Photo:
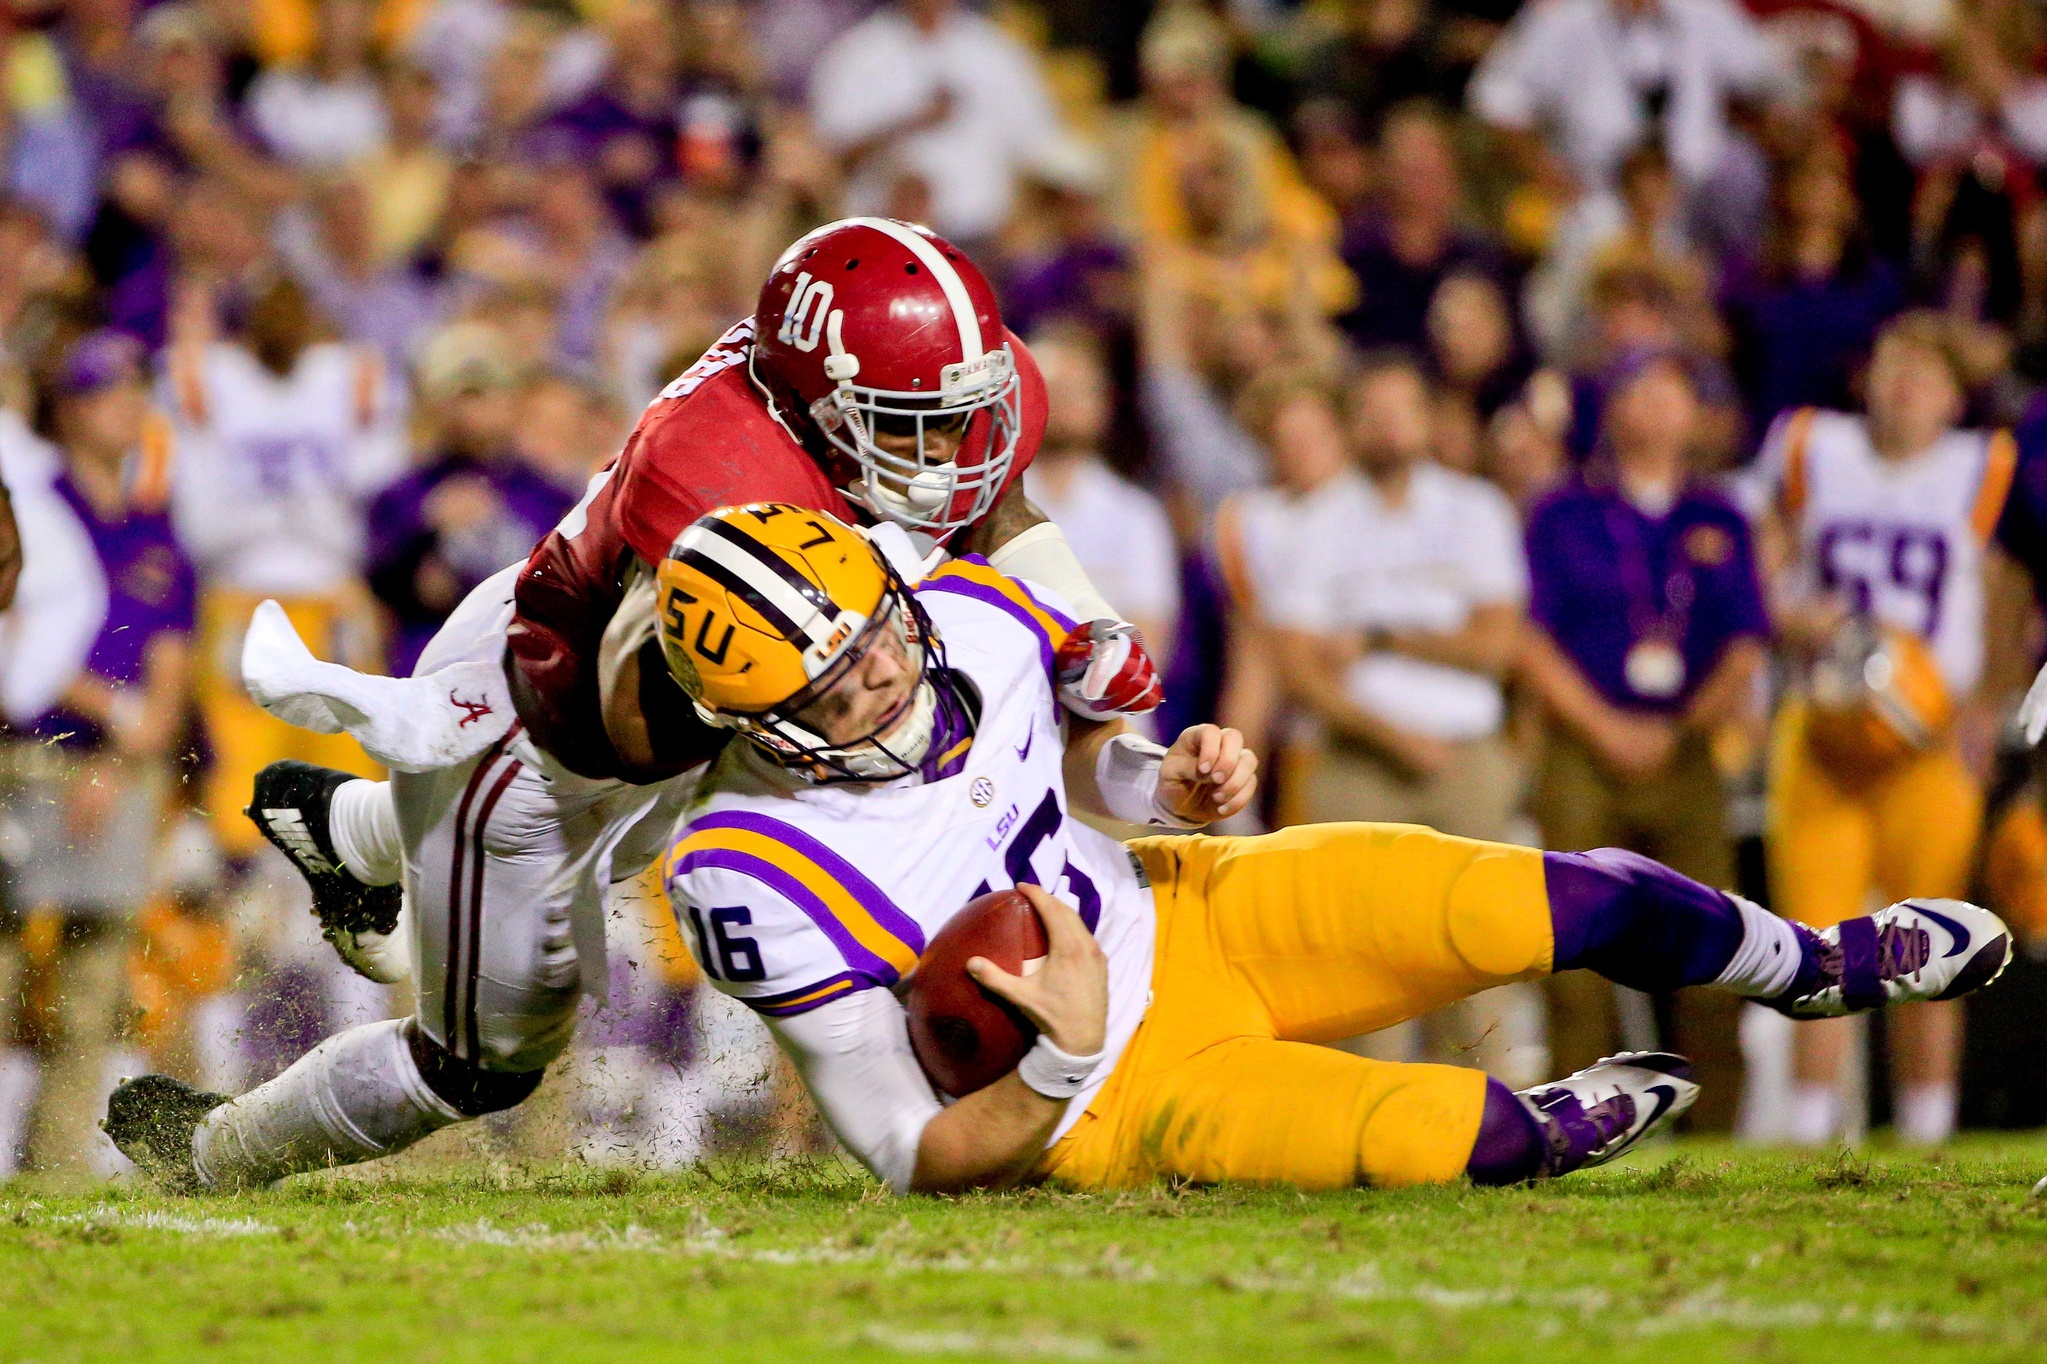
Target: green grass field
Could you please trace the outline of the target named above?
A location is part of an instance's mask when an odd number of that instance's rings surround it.
[[[1789,1361],[2047,1360],[2047,1201],[2027,1198],[2047,1166],[2047,1139],[1971,1140],[1938,1157],[1889,1152],[1818,1157],[1755,1153],[1702,1144],[1657,1146],[1622,1166],[1531,1190],[1442,1189],[1317,1195],[1225,1188],[1085,1196],[1040,1191],[954,1200],[892,1200],[836,1164],[750,1167],[679,1177],[509,1167],[302,1179],[265,1194],[185,1199],[128,1186],[73,1195],[20,1182],[0,1186],[0,1360],[787,1360],[907,1358],[1299,1359]]]

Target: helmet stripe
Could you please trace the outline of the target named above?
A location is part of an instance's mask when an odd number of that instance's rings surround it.
[[[706,524],[707,529],[754,557],[818,610],[835,619],[841,610],[823,588],[806,577],[784,558],[737,527],[722,519],[711,519]]]
[[[964,281],[957,270],[927,238],[896,221],[878,217],[858,217],[845,220],[847,224],[859,224],[881,232],[908,248],[941,286],[953,313],[962,349],[962,361],[970,363],[983,358],[985,348],[978,317]]]
[[[792,643],[818,644],[824,637],[834,617],[824,615],[810,599],[793,590],[761,561],[765,550],[752,553],[718,536],[686,533],[675,557],[709,576],[754,608],[775,629]]]
[[[699,550],[693,548],[677,551],[673,558],[703,574],[740,599],[762,616],[774,630],[790,643],[802,643],[810,638],[808,632],[801,630],[790,617],[736,573]]]

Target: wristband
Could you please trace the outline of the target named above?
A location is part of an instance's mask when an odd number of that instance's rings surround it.
[[[1185,829],[1202,828],[1205,821],[1188,821],[1165,807],[1158,797],[1159,774],[1167,749],[1138,735],[1125,733],[1115,736],[1101,747],[1094,770],[1103,807],[1115,818],[1126,823]]]
[[[1075,1056],[1062,1050],[1041,1033],[1033,1046],[1017,1066],[1016,1074],[1030,1090],[1048,1099],[1065,1100],[1073,1098],[1083,1090],[1104,1057],[1101,1051],[1085,1056]]]

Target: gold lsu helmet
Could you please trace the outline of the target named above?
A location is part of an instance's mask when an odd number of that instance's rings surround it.
[[[1916,634],[1857,616],[1846,621],[1812,669],[1807,739],[1816,755],[1843,775],[1869,778],[1938,743],[1947,732],[1954,715],[1953,702],[1930,647]]]
[[[885,780],[915,771],[929,745],[937,705],[926,647],[936,643],[927,617],[880,552],[858,531],[826,513],[769,501],[722,508],[699,518],[678,537],[656,572],[662,646],[671,673],[707,723],[739,731],[776,762],[813,780]],[[797,718],[891,632],[918,679],[907,704],[875,733],[838,745]]]

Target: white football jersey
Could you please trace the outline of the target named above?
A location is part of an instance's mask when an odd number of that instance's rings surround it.
[[[665,869],[670,898],[707,980],[767,1017],[787,1017],[863,990],[892,988],[913,969],[926,943],[969,901],[992,890],[1033,882],[1077,908],[1109,957],[1107,1053],[1088,1091],[1068,1107],[1059,1134],[1076,1122],[1141,1019],[1149,998],[1155,920],[1151,894],[1133,855],[1119,843],[1071,818],[1062,773],[1064,745],[1053,677],[1053,653],[1074,623],[1050,597],[970,558],[949,563],[914,588],[943,644],[947,666],[969,678],[981,698],[981,717],[970,742],[936,754],[937,779],[911,777],[884,784],[806,784],[765,760],[747,743],[730,744],[677,830]]]
[[[1806,408],[1782,418],[1770,435],[1759,466],[1764,495],[1774,503],[1797,538],[1796,585],[1804,593],[1838,595],[1856,612],[1926,639],[1953,695],[1971,693],[1980,678],[1984,657],[1985,557],[2016,468],[2017,448],[2008,433],[1955,430],[1909,460],[1887,461],[1874,448],[1861,416]]]
[[[173,513],[181,538],[209,580],[252,593],[289,597],[325,595],[359,573],[364,549],[363,511],[369,495],[406,471],[403,397],[373,349],[329,343],[308,347],[289,376],[273,375],[241,345],[223,342],[171,354],[159,394],[175,425],[179,455],[173,489]]]

